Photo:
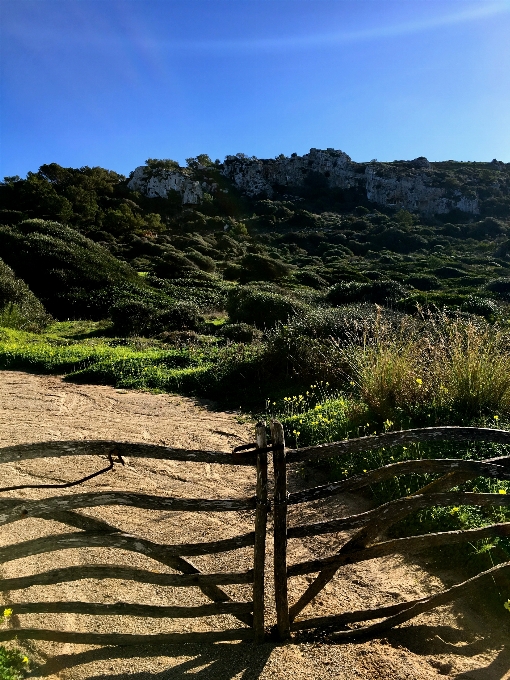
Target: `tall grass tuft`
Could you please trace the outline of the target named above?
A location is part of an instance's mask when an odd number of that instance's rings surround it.
[[[335,352],[342,354],[348,384],[381,423],[389,419],[401,427],[428,424],[466,424],[474,419],[510,412],[510,337],[507,331],[484,322],[444,317],[431,318],[419,323],[409,317],[403,320],[399,328],[388,327],[381,321],[370,335],[365,334],[361,342],[340,343],[334,339],[330,340]]]

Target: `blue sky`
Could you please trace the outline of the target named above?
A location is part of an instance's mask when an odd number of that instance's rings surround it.
[[[65,166],[99,165],[126,174],[150,157],[179,160],[207,152],[213,159],[240,152],[261,157],[307,152],[310,147],[342,149],[356,161],[407,159],[423,155],[432,160],[510,160],[510,0],[0,0],[0,89],[0,177],[34,171],[43,163],[56,162]]]

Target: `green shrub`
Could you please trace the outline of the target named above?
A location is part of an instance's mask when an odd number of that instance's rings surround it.
[[[243,257],[240,264],[242,268],[241,277],[241,282],[258,281],[276,281],[289,275],[290,268],[287,264],[280,260],[276,260],[272,258],[257,254],[249,253]]]
[[[43,329],[51,319],[41,303],[24,282],[15,276],[12,270],[0,258],[0,326],[8,327],[38,332]]]
[[[469,313],[474,314],[488,318],[493,317],[498,313],[498,305],[491,299],[474,296],[470,296],[461,306],[461,310]]]
[[[469,237],[480,240],[496,238],[501,235],[507,233],[507,228],[505,224],[492,217],[486,217],[485,219],[471,226],[469,230]]]
[[[164,332],[197,330],[201,322],[201,318],[197,306],[189,302],[182,302],[176,303],[164,309],[159,309],[141,300],[133,299],[129,299],[118,302],[110,308],[110,317],[113,323],[113,332],[120,336],[145,336],[152,337]]]
[[[246,323],[226,323],[218,329],[217,334],[233,342],[250,343],[257,339],[261,338],[262,333],[253,326]]]
[[[113,324],[113,331],[116,335],[123,336],[128,336],[152,334],[153,324],[157,314],[157,310],[154,307],[146,305],[143,301],[130,299],[118,302],[111,307],[109,314]]]
[[[9,649],[2,645],[0,645],[0,680],[21,680],[28,668],[28,658],[16,649]]]
[[[301,304],[283,295],[246,286],[239,286],[229,293],[226,307],[230,320],[235,323],[245,323],[257,326],[258,328],[273,327],[280,322],[286,322],[305,307]]]
[[[327,296],[327,300],[334,305],[340,305],[358,302],[370,302],[380,304],[387,304],[395,301],[405,296],[407,292],[406,288],[395,281],[387,280],[385,281],[375,281],[364,283],[353,281],[342,281],[333,286],[328,292]]]
[[[190,302],[178,302],[171,307],[158,313],[154,320],[155,332],[174,331],[196,331],[203,320],[196,305]]]
[[[199,267],[183,254],[177,251],[171,251],[166,253],[162,258],[157,258],[154,262],[153,268],[155,276],[165,279],[175,279],[193,275]]]
[[[440,287],[439,281],[436,276],[428,275],[419,275],[415,276],[411,276],[406,280],[406,284],[412,287],[421,291],[428,291],[436,289]]]
[[[328,284],[327,281],[314,271],[310,269],[302,269],[297,271],[294,275],[295,280],[302,285],[317,289],[325,288]]]
[[[510,301],[510,278],[506,277],[503,277],[493,280],[486,284],[485,288],[490,291],[499,294],[503,298]]]
[[[55,222],[34,219],[22,222],[15,227],[0,227],[0,254],[13,271],[24,280],[50,313],[58,318],[80,317],[89,318],[104,316],[112,302],[113,287],[125,284],[141,287],[140,278],[128,265],[118,260],[102,247],[70,228]]]
[[[442,266],[434,270],[434,273],[437,277],[445,279],[457,278],[462,277],[466,275],[466,271],[456,267],[446,266]]]
[[[209,256],[203,254],[193,249],[188,249],[186,252],[186,258],[192,262],[198,267],[202,270],[210,273],[214,272],[216,268],[216,264],[214,260]]]
[[[384,248],[388,248],[397,253],[409,253],[427,247],[428,243],[424,237],[418,234],[408,233],[399,229],[394,227],[390,227],[377,234],[370,236],[370,248],[374,250],[379,250]]]

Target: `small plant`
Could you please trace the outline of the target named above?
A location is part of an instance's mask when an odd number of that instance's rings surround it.
[[[24,674],[29,668],[29,659],[18,650],[13,648],[9,649],[1,645],[0,646],[0,680],[21,680]]]

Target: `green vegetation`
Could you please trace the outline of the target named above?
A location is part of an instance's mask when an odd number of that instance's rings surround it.
[[[0,644],[0,680],[21,680],[24,676],[24,672],[28,670],[29,659],[18,650],[12,647],[8,648]],[[11,608],[5,608],[3,611],[3,624],[11,617],[13,612]]]
[[[446,215],[425,216],[369,203],[360,191],[329,188],[325,174],[309,173],[301,187],[273,187],[273,196],[244,196],[222,173],[222,164],[203,155],[188,159],[185,169],[172,160],[148,159],[144,174],[157,178],[170,170],[206,188],[199,203],[183,205],[179,192],[171,190],[166,198],[150,198],[127,188],[127,178],[101,168],[66,168],[50,163],[24,178],[4,178],[0,191],[0,368],[60,373],[73,380],[200,395],[257,413],[275,414],[284,421],[289,443],[300,446],[406,427],[449,424],[507,426],[510,421],[510,166],[499,163],[432,163],[427,178],[450,196],[476,197],[481,211],[477,215],[454,211]],[[368,456],[326,461],[329,476],[337,479],[396,460],[426,456],[490,457],[499,454],[499,447],[477,445],[464,452],[446,444],[375,451]],[[442,508],[413,516],[395,531],[467,527],[509,519],[506,511]],[[371,491],[382,502],[418,490],[428,477],[387,481]],[[403,177],[414,171],[412,163],[377,164],[377,173]],[[506,493],[509,484],[475,480],[462,489]],[[509,546],[502,541],[476,547],[491,558]]]
[[[21,680],[27,668],[28,658],[15,649],[8,649],[3,646],[0,646],[0,680]]]

